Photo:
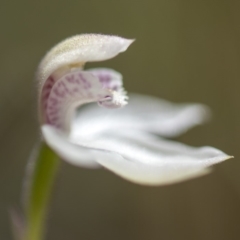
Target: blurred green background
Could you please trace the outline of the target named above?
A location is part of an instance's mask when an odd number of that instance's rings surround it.
[[[136,92],[158,96],[176,102],[200,102],[209,105],[213,111],[213,120],[204,127],[199,127],[177,139],[193,146],[212,145],[236,157],[217,166],[213,174],[194,180],[166,187],[155,188],[138,186],[128,182],[103,169],[94,171],[75,167],[63,163],[56,186],[48,221],[47,239],[67,240],[71,239],[138,240],[227,240],[240,239],[240,165],[239,161],[240,151],[240,114],[239,109],[240,65],[240,0],[121,0],[117,1],[105,0],[76,0],[22,1],[2,0],[0,6],[0,67],[1,71],[0,88],[0,131],[1,137],[0,154],[0,240],[12,239],[8,212],[11,206],[18,206],[25,168],[30,152],[40,136],[37,120],[35,70],[40,60],[49,48],[66,37],[80,33],[95,33],[114,34],[129,38],[138,39],[127,52],[110,61],[88,64],[87,67],[104,66],[116,69],[124,75],[126,89],[130,92]]]

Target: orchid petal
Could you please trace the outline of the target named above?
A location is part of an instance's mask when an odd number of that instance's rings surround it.
[[[104,151],[95,151],[95,160],[103,166],[124,178],[133,182],[146,185],[158,185],[169,184],[197,177],[210,172],[208,168],[214,164],[221,162],[232,157],[219,150],[211,147],[191,147],[180,143],[159,138],[150,134],[136,131],[121,132],[105,133],[91,139],[72,139],[73,142],[80,145]]]
[[[134,40],[122,38],[122,37],[97,34],[84,34],[71,37],[61,42],[51,49],[46,55],[41,62],[37,74],[37,79],[41,87],[46,79],[55,71],[58,69],[68,67],[69,65],[81,67],[83,66],[85,62],[92,61],[100,61],[109,59],[114,57],[120,53],[125,51]]]
[[[64,156],[65,161],[76,165],[89,167],[81,162],[83,161],[82,153],[88,154],[89,159],[93,159],[101,165],[128,180],[137,183],[147,185],[159,185],[170,184],[200,176],[210,172],[209,166],[221,162],[232,157],[219,150],[211,147],[192,147],[176,142],[162,139],[147,133],[137,131],[117,132],[106,132],[93,137],[76,138],[67,138],[62,135],[57,130],[50,126],[45,125],[42,129],[46,141],[60,156]],[[56,143],[62,138],[64,139],[64,145]],[[72,157],[72,147],[75,155],[80,157]]]
[[[124,131],[128,131],[130,129],[136,129],[150,132],[158,134],[162,136],[171,137],[179,135],[185,132],[191,127],[204,123],[209,117],[210,113],[209,108],[201,104],[175,104],[158,98],[135,94],[130,94],[128,105],[120,109],[109,110],[100,108],[95,105],[89,105],[80,110],[76,116],[76,118],[73,122],[72,129],[72,134],[75,136],[87,136],[97,134],[104,131],[116,131],[124,129]]]
[[[95,151],[95,155],[97,160],[102,166],[116,174],[124,179],[137,184],[152,186],[156,186],[167,185],[176,183],[192,179],[203,176],[211,172],[211,168],[197,168],[175,169],[173,164],[171,167],[167,167],[157,166],[139,163],[140,162],[131,161],[118,154],[114,153],[104,152]]]

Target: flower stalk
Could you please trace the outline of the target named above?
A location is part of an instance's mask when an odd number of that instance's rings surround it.
[[[44,236],[45,228],[45,224],[47,213],[48,206],[52,188],[53,184],[59,164],[59,159],[55,153],[44,143],[42,142],[39,148],[39,151],[36,160],[34,168],[32,173],[31,180],[32,181],[29,189],[26,210],[26,219],[27,223],[25,235],[24,240],[42,240]]]

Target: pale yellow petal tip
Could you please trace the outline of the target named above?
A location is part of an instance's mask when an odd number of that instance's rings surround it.
[[[233,156],[226,156],[223,161],[233,159],[235,157]]]
[[[128,39],[122,38],[124,43],[123,42],[123,47],[121,52],[122,52],[126,51],[131,44],[136,40],[134,39]]]

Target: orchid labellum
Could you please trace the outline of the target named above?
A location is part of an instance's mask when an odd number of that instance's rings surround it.
[[[101,68],[84,70],[83,68],[86,62],[100,61],[112,58],[125,51],[134,40],[125,39],[117,36],[111,36],[96,34],[82,34],[67,39],[57,45],[48,52],[41,62],[37,74],[37,79],[39,86],[39,114],[42,132],[45,141],[62,159],[77,166],[92,168],[103,167],[128,180],[137,183],[147,185],[160,185],[173,183],[205,174],[211,171],[209,167],[231,157],[221,151],[212,147],[192,147],[162,138],[163,137],[174,137],[186,131],[193,126],[203,123],[208,117],[209,109],[201,104],[175,104],[153,97],[131,94],[127,105],[128,98],[124,89],[121,74],[111,69]]]

